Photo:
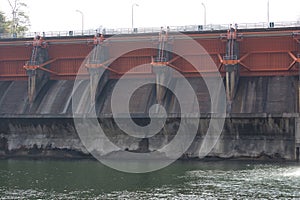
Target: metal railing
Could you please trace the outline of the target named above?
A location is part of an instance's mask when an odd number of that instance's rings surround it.
[[[0,38],[31,38],[37,35],[44,37],[63,37],[70,36],[68,37],[77,36],[85,35],[83,36],[91,35],[95,35],[96,31],[100,31],[104,34],[114,35],[117,34],[126,34],[149,33],[157,33],[161,31],[161,27],[142,27],[140,28],[121,28],[111,29],[107,28],[100,30],[86,30],[82,32],[82,30],[70,31],[60,31],[38,32],[27,32],[23,34],[19,35],[5,34],[0,34]],[[199,32],[203,31],[226,30],[231,26],[228,24],[211,24],[207,25],[197,25],[175,26],[169,26],[170,32],[180,32],[199,31]],[[275,28],[296,27],[300,27],[300,21],[296,21],[292,22],[274,22],[268,23],[264,22],[258,23],[245,23],[237,24],[238,29],[248,29],[271,28]]]

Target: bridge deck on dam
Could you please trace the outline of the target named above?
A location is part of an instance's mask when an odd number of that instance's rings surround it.
[[[291,75],[293,76],[298,74],[298,68],[300,49],[299,41],[300,37],[300,27],[295,27],[291,28],[255,29],[238,30],[238,57],[237,62],[240,67],[240,76],[262,76]],[[144,64],[144,68],[132,72],[132,76],[147,77],[154,75],[150,64],[157,51],[158,34],[132,34],[115,36],[107,35],[104,36],[107,41],[108,53],[111,59],[109,62],[110,78],[118,78],[136,66]],[[184,34],[190,37],[204,48],[206,52],[190,55],[179,55],[173,54],[172,58],[169,62],[170,66],[181,72],[184,76],[189,77],[212,75],[218,72],[225,76],[226,37],[227,31],[204,31],[202,32],[184,32]],[[76,75],[80,74],[84,76],[89,76],[86,67],[80,68],[84,60],[93,49],[93,36],[79,36],[73,37],[58,37],[46,38],[48,58],[46,62],[40,67],[47,68],[51,80],[70,80],[75,79]],[[27,80],[26,70],[23,67],[26,62],[30,60],[32,52],[32,41],[27,39],[2,39],[0,42],[0,80]],[[172,51],[177,52],[185,52],[185,45],[186,39],[180,39],[176,33],[169,32],[170,36],[174,38],[172,45]],[[117,57],[114,57],[123,50],[129,47],[133,47],[136,45],[141,48],[128,52]],[[212,60],[216,67],[212,67],[207,60],[208,58]],[[193,65],[185,59],[193,60],[197,64]],[[142,48],[143,44],[148,48]],[[205,56],[207,51],[209,57]]]

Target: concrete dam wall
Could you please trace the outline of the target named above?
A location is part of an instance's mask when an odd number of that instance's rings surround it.
[[[295,160],[297,151],[297,123],[298,81],[298,77],[277,76],[279,77],[240,77],[235,97],[228,110],[221,136],[207,157],[232,158],[271,158],[291,160]],[[91,107],[82,106],[72,109],[72,92],[75,81],[67,80],[49,80],[42,87],[36,95],[33,104],[29,102],[27,92],[27,81],[0,81],[0,157],[18,156],[49,157],[80,157],[91,156],[82,143],[77,133],[72,116],[75,112],[90,113]],[[180,105],[172,92],[167,90],[161,102],[169,116],[163,129],[156,135],[147,139],[135,138],[124,133],[116,124],[112,115],[111,98],[117,80],[111,79],[101,86],[99,85],[96,93],[95,106],[98,119],[108,138],[103,138],[104,144],[100,152],[102,156],[113,153],[115,149],[105,148],[105,141],[110,140],[122,150],[136,152],[143,152],[154,151],[158,148],[167,144],[175,137],[180,121]],[[211,104],[207,88],[204,81],[198,78],[187,78],[196,93],[201,113],[198,131],[194,141],[182,157],[195,158],[199,156],[199,151],[208,128],[211,115]],[[138,89],[131,98],[129,109],[135,122],[143,127],[149,123],[148,111],[152,105],[156,103],[156,86],[149,84]],[[89,80],[82,80],[77,88],[80,92],[82,104],[90,101],[89,86]],[[180,87],[181,81],[177,80],[172,83],[174,87]]]

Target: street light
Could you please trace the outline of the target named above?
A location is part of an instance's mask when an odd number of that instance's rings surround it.
[[[78,10],[75,11],[78,12],[81,14],[82,22],[81,21],[82,29],[82,35],[84,35],[84,31],[83,33],[84,29],[84,15],[82,11]]]
[[[134,6],[137,6],[138,8],[139,5],[135,3],[133,4],[132,5],[132,29],[134,29]]]
[[[204,3],[203,2],[201,3],[204,9],[204,26],[206,26],[206,7]]]
[[[267,19],[268,27],[270,27],[270,7],[269,0],[267,2]]]

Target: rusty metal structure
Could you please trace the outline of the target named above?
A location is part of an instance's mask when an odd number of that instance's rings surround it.
[[[238,50],[239,58],[233,59],[228,59],[228,56],[236,56],[234,55],[228,55],[228,42],[235,41],[234,34],[230,40],[227,35],[232,32],[225,33],[216,32],[188,32],[186,33],[204,47],[219,68],[219,71],[224,75],[226,65],[239,64],[241,76],[263,76],[286,75],[298,75],[297,63],[299,63],[299,58],[300,28],[292,29],[254,30],[238,30],[238,40],[239,46]],[[47,38],[48,47],[47,48],[49,59],[43,63],[39,63],[36,68],[50,73],[50,79],[73,79],[83,61],[91,51],[94,45],[88,45],[89,37],[65,37],[63,38]],[[19,39],[20,40],[0,40],[0,80],[14,80],[27,79],[26,72],[23,67],[27,61],[32,62],[32,47],[29,45],[31,41]],[[113,72],[112,77],[116,77],[124,73],[133,67],[140,64],[151,64],[152,60],[156,55],[156,51],[151,49],[145,49],[129,53],[112,62],[108,69]],[[193,76],[194,71],[191,66],[179,57],[174,57],[169,63],[175,66],[182,73],[188,76]],[[146,35],[129,35],[120,39],[124,40],[125,45],[129,45],[139,40],[145,40],[151,38]],[[211,73],[209,66],[205,66],[205,63],[200,63],[203,73]],[[139,72],[145,74],[151,74],[152,71]],[[109,49],[119,48],[112,45]],[[79,73],[88,75],[87,71]],[[173,48],[178,46],[175,41]]]
[[[160,33],[158,42],[153,42],[153,34],[131,34],[113,38],[110,43],[104,45],[103,40],[111,37],[111,35],[96,35],[92,41],[92,36],[71,37],[35,38],[33,42],[26,39],[12,39],[0,40],[0,80],[28,80],[28,92],[30,102],[34,98],[35,90],[40,90],[35,85],[36,80],[72,80],[78,75],[86,78],[90,77],[91,85],[91,91],[95,91],[95,85],[99,80],[99,70],[108,70],[107,79],[116,79],[136,66],[145,64],[144,70],[133,71],[132,76],[146,77],[156,76],[158,80],[161,73],[166,73],[162,66],[168,66],[174,68],[187,77],[210,76],[219,72],[226,78],[227,98],[230,102],[234,97],[235,90],[240,76],[297,76],[299,72],[300,58],[300,27],[271,29],[251,29],[239,30],[235,27],[231,27],[227,32],[219,31],[184,32],[190,37],[203,46],[212,59],[218,67],[218,72],[201,59],[203,55],[185,55],[198,62],[201,74],[193,66],[180,56],[168,54],[168,48],[181,48],[183,40],[175,40],[170,43],[172,32],[168,33],[168,30]],[[114,53],[120,51],[124,45],[129,46],[137,42],[152,42],[154,48],[140,49],[130,52],[114,60],[110,59]],[[83,62],[92,51],[93,56],[86,61],[85,67],[78,71]],[[118,39],[118,43],[113,42]]]

